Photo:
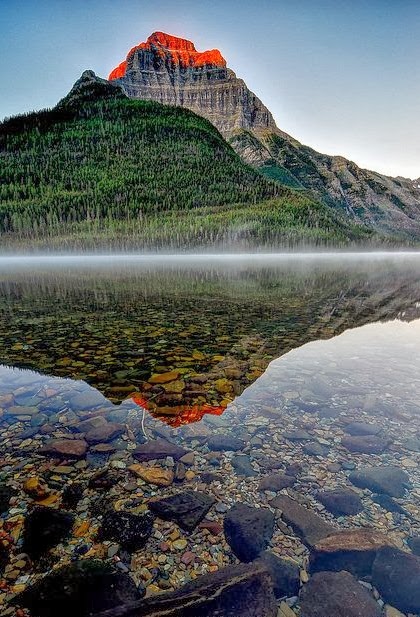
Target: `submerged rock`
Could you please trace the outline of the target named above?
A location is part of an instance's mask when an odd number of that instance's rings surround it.
[[[63,491],[62,496],[62,504],[64,507],[72,509],[76,507],[78,503],[81,499],[85,488],[84,484],[76,482],[66,486]]]
[[[146,543],[153,530],[153,516],[149,513],[142,515],[136,515],[129,512],[119,511],[108,511],[104,514],[101,527],[98,534],[99,540],[115,540],[128,551],[135,551],[143,547]]]
[[[29,514],[25,518],[23,534],[23,551],[27,553],[30,557],[36,559],[58,544],[63,540],[69,536],[74,522],[74,516],[70,513],[58,510],[54,510],[48,507],[38,506]]]
[[[375,435],[362,435],[360,436],[346,436],[342,438],[341,443],[345,448],[351,452],[356,452],[370,454],[380,454],[389,447],[391,440],[382,438]]]
[[[360,468],[350,474],[349,479],[354,485],[360,488],[367,488],[376,493],[384,493],[392,497],[403,497],[409,481],[409,478],[406,472],[398,467],[392,466],[381,466],[379,467],[366,467]]]
[[[346,433],[352,436],[357,436],[376,435],[380,433],[381,429],[379,425],[363,422],[355,421],[348,424],[344,429]]]
[[[217,434],[212,436],[207,440],[207,444],[210,450],[215,451],[238,451],[243,449],[246,445],[244,441],[232,435],[225,435]]]
[[[420,557],[420,536],[415,536],[408,539],[407,543],[411,550],[413,554]]]
[[[298,565],[290,560],[281,558],[268,551],[264,551],[254,563],[256,564],[260,563],[266,567],[270,574],[273,584],[274,593],[277,599],[285,597],[290,597],[298,595],[300,584],[300,571]]]
[[[257,558],[267,547],[274,533],[274,528],[275,518],[272,512],[266,508],[256,508],[240,503],[231,508],[224,518],[224,529],[226,540],[234,553],[242,562],[249,562]]]
[[[251,458],[247,455],[237,455],[232,458],[231,464],[237,474],[247,477],[253,477],[257,475],[257,472],[253,468],[251,464]]]
[[[292,487],[296,482],[296,478],[283,473],[274,473],[269,475],[262,478],[259,484],[259,490],[263,491],[267,490],[268,491],[276,492],[288,487]]]
[[[5,484],[1,484],[0,487],[0,515],[6,512],[9,508],[9,503],[11,498],[14,494],[14,490],[9,486]]]
[[[416,556],[392,547],[385,547],[378,551],[377,555],[373,564],[372,575],[372,582],[382,596],[388,603],[402,611],[408,613],[416,613],[420,612],[420,558]]]
[[[363,510],[363,505],[361,500],[357,493],[356,493],[350,489],[337,489],[335,490],[331,490],[319,492],[316,497],[326,508],[329,511],[336,517],[350,515],[355,515]]]
[[[99,426],[91,429],[85,436],[86,441],[91,445],[108,442],[113,440],[122,435],[124,431],[124,427],[122,424],[111,422],[107,422]]]
[[[393,545],[392,541],[385,535],[373,529],[362,529],[356,528],[347,530],[339,531],[322,539],[314,545],[311,551],[310,562],[310,570],[313,572],[326,571],[338,571],[345,570],[360,577],[370,575],[373,563],[379,549],[385,546]]]
[[[221,569],[216,572],[202,576],[173,592],[159,594],[134,604],[121,606],[118,612],[109,612],[100,617],[223,617],[277,617],[277,606],[269,573],[262,565],[253,563],[230,566]]]
[[[178,460],[188,452],[188,451],[178,445],[160,438],[159,439],[151,440],[139,445],[134,451],[134,457],[143,462],[158,459],[163,459],[167,457],[171,457]]]
[[[402,514],[409,517],[409,513],[388,495],[384,494],[372,494],[372,501],[373,501],[389,512],[392,512]]]
[[[335,527],[325,521],[319,516],[306,507],[300,504],[296,501],[285,495],[280,495],[270,502],[271,506],[281,511],[281,515],[283,519],[303,541],[306,544],[310,547],[323,538],[337,531]]]
[[[86,440],[76,439],[53,439],[40,449],[39,453],[48,455],[59,458],[72,458],[79,459],[85,457],[88,447]]]
[[[320,572],[314,575],[302,589],[300,595],[301,617],[381,617],[381,609],[370,593],[348,572]]]
[[[122,604],[132,603],[139,599],[139,594],[133,581],[127,574],[116,571],[109,564],[96,560],[85,559],[62,567],[52,572],[29,587],[15,598],[13,604],[30,609],[32,617],[89,617],[100,612],[118,607]]]
[[[154,500],[150,500],[148,504],[150,510],[162,519],[174,521],[182,528],[188,531],[192,531],[199,524],[216,501],[213,497],[204,493],[196,491],[186,491],[162,499]]]

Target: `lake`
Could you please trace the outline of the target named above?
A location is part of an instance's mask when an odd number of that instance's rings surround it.
[[[4,582],[0,589],[0,602],[6,606],[14,594],[23,592],[52,566],[66,566],[79,555],[110,560],[129,573],[148,597],[235,562],[242,549],[222,533],[224,519],[235,504],[242,503],[270,512],[276,522],[265,544],[277,555],[290,558],[300,578],[310,569],[309,551],[323,536],[312,537],[313,521],[303,521],[293,508],[295,503],[328,530],[375,530],[401,549],[419,546],[420,520],[420,253],[352,253],[342,254],[112,256],[0,258],[0,417],[2,537],[9,555],[4,560]],[[142,544],[135,543],[130,521],[117,519],[128,514],[144,519],[154,513]],[[291,584],[284,594],[298,615],[297,589]],[[47,516],[64,510],[68,519],[51,522]],[[34,506],[48,511],[45,519],[32,517]],[[57,532],[42,535],[43,524]],[[365,542],[356,535],[351,541],[357,545]]]

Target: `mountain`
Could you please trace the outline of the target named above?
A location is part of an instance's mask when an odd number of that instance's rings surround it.
[[[306,194],[280,185],[243,162],[210,122],[188,110],[151,101],[129,99],[118,84],[99,78],[91,71],[85,71],[65,98],[53,109],[11,118],[0,125],[0,161],[2,182],[0,186],[0,226],[2,246],[21,244],[41,248],[174,248],[233,243],[274,244],[304,242],[315,244],[369,239],[370,235],[366,229],[351,226],[330,209]]]
[[[197,52],[193,42],[156,31],[145,42],[131,49],[123,62],[109,74],[109,80],[118,83],[130,98],[157,101],[164,104],[183,106],[208,119],[225,136],[231,136],[236,130],[272,129],[276,128],[272,115],[256,96],[249,90],[244,82],[236,77],[233,71],[227,68],[226,62],[218,50]]]
[[[155,31],[146,41],[132,48],[125,59],[109,76],[109,82],[119,84],[128,97],[156,101],[166,104],[186,107],[211,121],[246,162],[260,168],[266,175],[297,189],[309,189],[316,198],[340,211],[355,222],[364,224],[375,230],[391,235],[397,234],[406,238],[420,238],[420,179],[415,181],[403,178],[393,178],[360,168],[354,163],[342,157],[321,154],[299,142],[278,128],[270,112],[242,80],[238,79],[218,50],[198,52],[191,41]]]

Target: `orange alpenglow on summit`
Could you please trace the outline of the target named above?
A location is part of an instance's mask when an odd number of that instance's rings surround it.
[[[182,68],[194,68],[211,67],[226,68],[226,62],[219,50],[215,49],[202,52],[198,52],[192,42],[186,39],[180,38],[161,32],[154,32],[147,40],[132,48],[128,53],[126,59],[117,66],[110,74],[108,79],[113,80],[123,77],[126,73],[129,60],[138,50],[150,51],[164,59],[170,59],[174,65],[178,65]]]

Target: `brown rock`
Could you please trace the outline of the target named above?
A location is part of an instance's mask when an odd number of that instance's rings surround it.
[[[105,443],[114,439],[121,435],[124,431],[124,426],[120,424],[111,422],[107,422],[91,430],[85,436],[86,441],[90,444]]]
[[[314,575],[302,589],[300,595],[301,617],[381,617],[381,609],[373,597],[350,573],[344,572],[321,572]]]
[[[164,469],[160,467],[147,467],[143,465],[139,464],[134,464],[129,467],[129,469],[132,473],[150,484],[152,484],[163,487],[171,485],[174,479],[174,475],[172,471],[168,469]]]
[[[136,458],[141,461],[146,461],[165,458],[169,456],[177,460],[184,456],[187,452],[185,449],[175,444],[164,439],[158,439],[154,440],[150,440],[143,444],[140,444],[133,453]]]
[[[373,562],[379,549],[385,546],[393,546],[393,542],[385,535],[373,529],[355,529],[339,531],[320,540],[316,543],[311,552],[310,563],[310,568],[312,572],[323,571],[338,571],[345,570],[360,577],[370,575]]]
[[[53,439],[37,452],[55,457],[62,458],[77,458],[75,459],[83,458],[86,454],[88,446],[86,440],[70,439]]]
[[[256,617],[277,617],[277,606],[269,573],[263,566],[254,564],[240,564],[220,569],[216,572],[199,577],[173,592],[158,594],[134,604],[124,605],[101,614],[96,617],[181,617]]]
[[[303,541],[306,544],[310,547],[317,543],[321,539],[337,531],[337,529],[325,521],[310,509],[287,496],[281,495],[270,501],[271,506],[280,510],[283,519]]]
[[[270,474],[270,475],[263,477],[259,485],[259,491],[266,491],[264,490],[276,492],[288,487],[290,487],[294,485],[296,481],[296,478],[285,474]]]
[[[180,372],[176,371],[170,371],[168,372],[155,374],[150,377],[148,381],[152,384],[162,384],[174,381],[178,378]]]

